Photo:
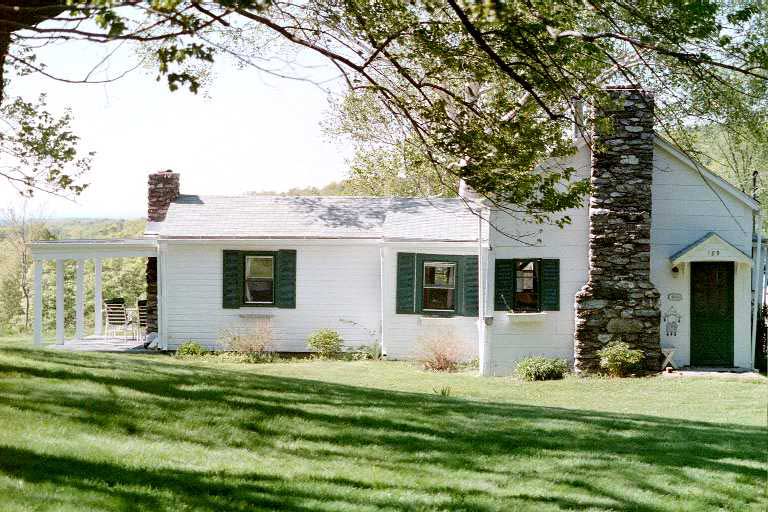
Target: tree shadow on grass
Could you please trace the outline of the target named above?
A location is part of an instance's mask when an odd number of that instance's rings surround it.
[[[439,508],[486,511],[528,507],[533,510],[587,508],[651,511],[668,510],[666,502],[700,509],[747,508],[764,499],[766,432],[762,428],[560,408],[473,401],[261,375],[244,371],[174,364],[158,359],[133,359],[129,356],[70,354],[6,348],[7,360],[0,360],[0,375],[10,375],[14,385],[0,385],[0,408],[27,411],[50,421],[80,422],[108,438],[126,436],[149,442],[160,441],[210,450],[241,450],[245,454],[263,454],[284,459],[291,478],[281,478],[281,470],[257,466],[248,471],[195,471],[173,467],[141,467],[92,460],[85,456],[39,453],[30,447],[0,446],[0,473],[29,482],[73,489],[73,493],[96,493],[128,510],[174,509],[180,504],[198,510],[224,510],[259,507],[264,509],[317,510],[319,503],[339,503],[338,509],[381,509],[416,510]],[[362,473],[372,467],[399,477],[372,481]]]

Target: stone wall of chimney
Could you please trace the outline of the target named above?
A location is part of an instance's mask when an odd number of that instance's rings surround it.
[[[650,280],[650,260],[653,158],[653,95],[636,89],[616,87],[608,90],[609,101],[598,107],[593,116],[593,144],[591,178],[593,190],[590,203],[589,281],[576,296],[575,362],[577,372],[600,371],[598,351],[612,341],[622,341],[645,353],[644,370],[657,372],[661,363],[659,293]]]
[[[147,220],[151,222],[159,222],[165,219],[170,204],[178,197],[180,189],[180,175],[171,171],[162,171],[148,175],[148,207]],[[157,257],[148,257],[146,269],[147,315],[147,332],[158,332],[158,309],[157,294],[158,290],[157,277]]]

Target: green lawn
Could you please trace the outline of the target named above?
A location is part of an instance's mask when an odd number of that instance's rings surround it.
[[[31,348],[24,342],[0,342],[0,510],[220,511],[225,510],[467,510],[478,511],[539,510],[766,510],[766,382],[657,378],[616,380],[570,378],[560,382],[521,383],[509,378],[480,378],[470,373],[430,375],[409,364],[388,362],[302,362],[256,365],[186,362],[169,357],[116,354],[78,354]],[[434,391],[449,385],[452,396],[443,398]]]

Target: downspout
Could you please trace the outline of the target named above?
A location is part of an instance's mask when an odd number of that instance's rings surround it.
[[[760,212],[753,216],[755,220],[754,229],[757,242],[753,259],[753,286],[754,290],[752,326],[751,333],[749,361],[753,370],[755,366],[755,352],[757,329],[757,323],[760,311],[760,305],[762,301],[762,296],[763,268],[761,251],[762,247],[762,216]]]
[[[482,376],[487,376],[491,375],[491,358],[488,335],[488,325],[486,319],[489,300],[490,256],[490,229],[488,230],[487,247],[484,242],[484,229],[490,221],[490,208],[484,207],[480,210],[479,221],[479,237],[478,254],[480,273],[478,325],[479,340],[479,371]],[[487,219],[483,216],[488,215]]]
[[[478,268],[479,272],[478,303],[478,317],[477,321],[478,337],[478,349],[479,367],[480,375],[486,375],[485,369],[487,360],[484,315],[485,317],[485,293],[487,268],[486,270],[487,260],[483,257],[482,210],[478,216]]]

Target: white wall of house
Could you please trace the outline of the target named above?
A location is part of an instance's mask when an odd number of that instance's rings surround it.
[[[313,331],[323,328],[336,329],[350,347],[379,341],[380,323],[380,271],[378,246],[369,243],[353,244],[337,241],[322,245],[292,242],[242,242],[162,241],[162,291],[163,323],[161,335],[167,340],[167,349],[173,349],[186,340],[194,340],[215,349],[222,331],[233,328],[246,329],[267,321],[271,322],[274,351],[307,351],[306,339]],[[296,309],[270,307],[243,307],[239,309],[222,308],[223,249],[271,251],[294,248],[297,252]]]
[[[458,243],[446,244],[430,243],[385,243],[382,248],[382,255],[384,263],[383,288],[384,303],[383,314],[384,336],[384,351],[389,359],[407,359],[418,358],[421,341],[431,335],[450,336],[459,344],[464,358],[471,359],[478,356],[478,317],[455,316],[451,317],[432,317],[420,314],[397,314],[395,298],[397,273],[396,266],[398,252],[410,252],[426,254],[467,255],[478,254],[478,243]]]
[[[492,375],[506,375],[513,371],[518,360],[531,355],[541,355],[573,361],[573,337],[575,321],[574,296],[587,281],[588,263],[588,200],[583,207],[566,211],[573,222],[562,229],[556,226],[525,223],[505,212],[492,209],[490,235],[491,259],[551,258],[560,260],[560,311],[547,311],[538,316],[515,315],[502,311],[493,311],[493,260],[489,271],[491,293],[487,311],[492,312],[493,322],[487,327],[489,342],[489,367],[486,371]],[[566,167],[572,166],[576,171],[576,178],[588,178],[590,171],[590,152],[583,146],[575,156],[552,165]],[[519,241],[509,235],[519,236]]]
[[[675,364],[690,365],[690,296],[691,286],[690,265],[683,265],[678,273],[672,273],[671,256],[713,231],[749,256],[752,249],[752,211],[744,202],[715,183],[708,185],[702,175],[675,152],[656,144],[654,154],[651,266],[651,279],[661,294],[662,344],[676,347]],[[734,362],[736,366],[746,367],[750,364],[751,300],[751,266],[737,263],[734,278]],[[667,335],[664,317],[673,308],[682,317],[676,336]]]
[[[384,351],[390,359],[410,359],[418,356],[419,339],[433,333],[447,333],[459,342],[467,359],[477,357],[477,317],[436,318],[415,314],[395,314],[396,268],[397,252],[411,252],[454,255],[477,254],[477,243],[392,243],[335,241],[323,243],[311,242],[252,242],[162,241],[161,246],[162,335],[171,350],[187,340],[194,340],[212,349],[217,348],[221,333],[228,329],[249,329],[269,321],[273,334],[273,349],[279,351],[307,351],[306,339],[313,331],[323,328],[336,329],[350,348],[384,340]],[[224,249],[266,251],[293,249],[297,250],[296,275],[296,309],[270,307],[242,307],[238,309],[222,308],[223,254]]]
[[[747,254],[751,253],[752,213],[749,207],[734,195],[714,183],[709,186],[698,172],[665,146],[656,144],[654,158],[651,266],[651,279],[661,294],[661,319],[673,306],[682,317],[676,337],[666,335],[665,324],[662,319],[662,344],[676,346],[675,364],[682,365],[690,364],[690,270],[688,265],[675,275],[669,257],[712,231]],[[533,319],[493,310],[492,296],[487,312],[494,317],[488,329],[489,373],[497,376],[513,372],[517,360],[530,355],[542,355],[573,360],[573,337],[575,321],[574,296],[588,280],[589,228],[587,202],[583,207],[568,212],[574,222],[561,230],[557,227],[524,223],[508,214],[494,209],[491,214],[490,261],[491,292],[493,288],[493,260],[515,258],[560,258],[560,311],[547,311]],[[751,269],[749,265],[737,264],[734,279],[734,365],[746,367],[750,364],[750,347]],[[590,151],[583,146],[577,155],[559,164],[574,166],[579,177],[590,176]],[[521,235],[535,233],[525,239],[530,245],[514,240],[505,234]]]
[[[374,240],[292,241],[161,241],[161,334],[170,350],[191,338],[214,349],[224,329],[245,328],[267,321],[271,323],[276,351],[307,351],[306,338],[319,328],[338,329],[349,346],[382,342],[384,351],[391,360],[417,357],[420,338],[443,332],[459,341],[467,358],[477,357],[482,344],[487,361],[485,373],[501,375],[510,373],[519,359],[529,355],[544,355],[573,360],[574,296],[588,280],[588,201],[582,207],[567,212],[573,222],[564,228],[527,223],[499,209],[491,210],[488,237],[487,302],[482,326],[476,317],[435,318],[419,314],[399,314],[395,312],[397,252],[456,255],[479,254],[481,245],[476,242],[399,242]],[[670,256],[713,231],[748,255],[751,251],[752,213],[748,205],[721,186],[708,182],[675,152],[656,143],[654,161],[651,279],[661,294],[662,344],[676,346],[675,362],[682,366],[690,363],[690,270],[687,265],[673,274]],[[222,307],[222,250],[297,250],[296,309],[246,307],[226,310]],[[560,309],[527,318],[493,310],[494,259],[553,258],[560,259]],[[734,365],[747,367],[750,362],[750,266],[742,263],[735,266]],[[576,168],[578,178],[590,176],[590,151],[584,146],[575,156],[551,165]],[[681,317],[676,336],[667,335],[663,318],[673,307]]]

